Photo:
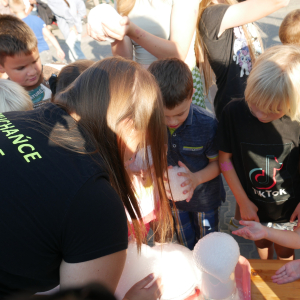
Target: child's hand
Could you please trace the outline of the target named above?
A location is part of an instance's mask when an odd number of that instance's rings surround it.
[[[267,232],[266,227],[257,222],[249,221],[245,221],[241,220],[239,223],[242,225],[246,226],[245,227],[238,230],[231,232],[234,234],[242,237],[246,239],[249,239],[254,241],[264,239],[267,237]]]
[[[258,209],[256,205],[252,202],[249,199],[244,205],[240,205],[240,207],[241,219],[247,221],[253,221],[260,222],[258,217],[257,214]]]
[[[120,41],[124,39],[125,35],[127,35],[129,30],[130,24],[130,20],[127,16],[123,16],[118,23],[112,24],[110,24],[106,22],[102,22],[102,28],[105,35]]]
[[[278,270],[276,272],[274,276],[272,276],[272,280],[274,283],[281,284],[292,282],[300,278],[300,260],[296,260],[288,263],[282,267]]]
[[[188,196],[186,200],[188,202],[190,201],[194,193],[194,191],[199,184],[199,178],[187,168],[185,164],[180,161],[178,161],[178,165],[181,167],[183,167],[186,169],[186,173],[181,173],[180,171],[177,175],[186,177],[187,180],[182,183],[181,185],[182,187],[186,186],[188,188],[182,192],[184,193],[182,194],[188,194]]]
[[[296,219],[296,218],[298,219],[298,223],[297,226],[294,227],[294,230],[300,227],[300,202],[295,209],[292,215],[291,214],[290,222],[294,222]]]
[[[161,284],[161,279],[159,278],[156,280],[154,282],[149,288],[144,288],[152,281],[154,277],[152,273],[140,281],[138,282],[133,286],[131,288],[126,294],[123,299],[124,300],[141,300],[139,299],[148,300],[153,300],[160,299],[163,291],[163,288]]]

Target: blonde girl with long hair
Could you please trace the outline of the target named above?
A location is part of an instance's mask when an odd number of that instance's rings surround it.
[[[214,101],[214,107],[217,119],[220,119],[221,113],[225,105],[233,98],[239,98],[243,97],[247,79],[257,56],[262,52],[262,44],[257,31],[252,22],[256,21],[289,4],[289,0],[249,0],[239,3],[235,0],[202,0],[199,6],[197,25],[196,50],[196,55],[199,65],[203,70],[205,79],[206,91],[212,85],[215,74],[216,84],[218,89]]]
[[[113,55],[119,55],[130,59],[134,59],[146,68],[155,60],[171,57],[175,57],[186,62],[192,71],[196,92],[193,96],[193,103],[205,108],[202,80],[201,81],[199,70],[196,66],[196,62],[194,49],[196,25],[198,8],[200,0],[191,0],[187,1],[177,0],[115,0],[115,7],[118,13],[123,17],[118,25],[114,21],[102,23],[104,35],[98,35],[94,32],[90,32],[91,36],[100,41],[106,39],[106,35],[117,39],[111,45]]]
[[[140,248],[143,238],[143,225],[140,221],[141,215],[132,184],[125,169],[134,161],[137,148],[150,146],[157,151],[152,153],[153,170],[159,195],[159,202],[156,209],[160,221],[157,229],[163,243],[165,235],[171,231],[172,218],[163,182],[163,175],[167,167],[166,153],[164,144],[166,133],[164,124],[163,105],[159,88],[152,76],[136,62],[116,57],[105,59],[94,64],[85,71],[68,87],[55,96],[54,102],[29,112],[12,112],[0,114],[0,122],[1,166],[7,171],[0,173],[1,205],[4,209],[0,211],[0,234],[2,241],[8,246],[1,250],[0,267],[0,274],[9,272],[9,278],[3,281],[0,296],[7,295],[18,290],[26,290],[34,293],[48,290],[60,284],[61,288],[92,282],[101,282],[114,293],[124,266],[128,241],[127,221],[124,206],[129,214],[133,224],[138,248]],[[145,297],[141,296],[137,299],[156,299],[160,297],[159,280],[151,288],[143,291]],[[146,280],[145,285],[152,280],[150,275]],[[13,243],[11,237],[14,228]]]

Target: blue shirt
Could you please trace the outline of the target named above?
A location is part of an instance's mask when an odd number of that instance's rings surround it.
[[[42,30],[46,26],[43,20],[40,18],[36,16],[32,15],[28,15],[28,16],[22,19],[33,31],[38,41],[38,50],[40,54],[42,52],[50,49],[47,43],[44,38]]]
[[[168,129],[168,152],[167,157],[168,161],[168,165],[177,166],[179,160],[187,166],[191,172],[196,172],[205,168],[208,164],[210,159],[212,159],[218,156],[218,148],[215,142],[215,136],[218,124],[216,119],[208,112],[204,109],[192,104],[187,118],[181,126],[171,135]],[[220,175],[215,178],[207,182],[201,184],[197,186],[190,202],[182,201],[176,202],[176,207],[181,210],[195,212],[204,212],[220,206],[222,201],[225,201],[225,192],[221,177]]]

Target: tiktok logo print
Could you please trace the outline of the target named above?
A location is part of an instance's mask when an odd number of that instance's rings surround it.
[[[254,187],[259,190],[264,189],[264,190],[268,190],[275,186],[276,184],[276,176],[277,172],[281,170],[283,166],[283,164],[278,162],[278,159],[273,155],[267,155],[266,158],[266,163],[265,170],[262,168],[255,168],[250,171],[249,174],[250,179]],[[277,165],[277,167],[274,167],[274,161]]]
[[[246,192],[249,198],[255,200],[263,202],[273,202],[280,203],[285,201],[294,195],[292,179],[287,167],[292,147],[292,144],[272,145],[241,143],[241,147],[244,169],[247,180],[247,188]]]

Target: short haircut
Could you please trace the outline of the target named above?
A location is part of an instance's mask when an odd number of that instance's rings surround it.
[[[10,80],[6,79],[0,79],[0,113],[12,111],[23,111],[32,110],[33,108],[33,104],[26,90],[22,87],[16,83]]]
[[[0,15],[0,63],[3,67],[7,56],[12,56],[20,54],[30,55],[37,47],[37,39],[32,31],[28,25],[18,18],[14,16],[10,15]]]
[[[300,46],[294,45],[280,45],[268,49],[262,54],[258,58],[248,78],[245,93],[245,99],[248,104],[253,104],[262,111],[266,113],[278,113],[280,108],[283,112],[293,120],[300,121]]]
[[[300,9],[296,9],[289,13],[283,20],[279,29],[279,37],[282,43],[285,44],[296,44],[300,45]]]
[[[25,11],[26,8],[24,3],[23,0],[10,0],[8,1],[9,5],[9,6],[13,12],[14,13],[26,12]]]
[[[192,97],[193,93],[193,81],[192,74],[187,64],[180,60],[176,58],[168,58],[166,59],[158,60],[154,62],[149,66],[148,71],[150,71],[157,81],[162,93],[164,106],[168,109],[172,109],[183,102],[183,101]]]

